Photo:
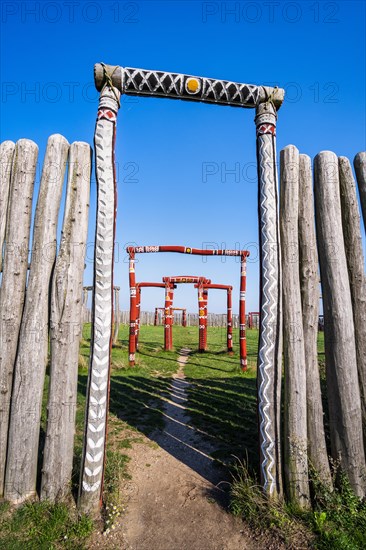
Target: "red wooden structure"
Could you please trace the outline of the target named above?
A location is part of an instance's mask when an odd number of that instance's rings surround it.
[[[233,256],[241,258],[240,287],[239,313],[240,331],[240,362],[242,370],[247,370],[246,344],[245,325],[245,303],[246,281],[246,260],[250,253],[246,250],[199,249],[181,246],[139,246],[135,247],[127,247],[126,251],[129,255],[129,272],[130,294],[130,321],[129,358],[130,366],[134,366],[135,362],[136,342],[135,338],[136,322],[136,288],[135,265],[135,258],[136,254],[147,253],[170,252],[206,256]],[[168,292],[166,292],[166,304],[170,304],[170,299],[167,301],[167,296]],[[171,297],[171,293],[169,289],[169,298]],[[206,312],[207,310],[207,302],[206,304]]]
[[[138,344],[140,325],[140,314],[141,292],[141,288],[161,288],[165,289],[165,296],[167,296],[167,292],[171,290],[167,288],[168,283],[142,282],[140,283],[135,283],[135,295],[134,306],[135,310],[133,313],[131,309],[132,305],[132,294],[133,292],[131,288],[130,293],[131,298],[130,303],[130,324],[129,342],[129,346],[130,354],[132,349],[134,349],[134,353],[138,348]],[[172,349],[167,347],[172,340],[171,335],[167,334],[166,329],[164,334],[165,342],[165,350]],[[173,300],[173,292],[175,287],[173,284],[171,291],[171,295]],[[131,278],[131,271],[130,273],[130,280]]]
[[[179,308],[173,307],[172,309],[173,315],[175,311],[182,311],[182,321],[181,323],[182,327],[186,327],[187,319],[187,312],[186,308]],[[159,307],[155,307],[154,322],[154,326],[158,326],[158,312],[161,311],[165,311],[165,308]],[[174,316],[173,318],[173,325],[174,323]]]
[[[202,352],[206,350],[207,346],[207,292],[203,290],[199,291],[204,284],[210,284],[211,280],[204,277],[194,276],[175,276],[173,277],[163,277],[163,281],[167,283],[173,284],[197,284],[199,289],[198,293],[199,329],[199,351]]]
[[[233,287],[229,285],[213,284],[203,284],[203,291],[209,292],[207,291],[210,289],[227,290],[227,348],[229,353],[233,353],[232,336],[232,291]],[[208,297],[206,294],[206,312],[207,308]],[[199,285],[195,285],[196,288],[199,288]],[[244,312],[244,320],[245,318],[245,310]],[[207,340],[205,343],[207,348]],[[244,336],[245,338],[245,331]]]
[[[259,324],[260,312],[249,312],[248,315],[248,328],[250,329],[254,328],[253,316],[254,317],[258,317],[258,326],[259,328]]]

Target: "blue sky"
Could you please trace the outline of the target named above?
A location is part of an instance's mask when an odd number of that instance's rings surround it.
[[[285,88],[287,95],[278,120],[278,150],[291,143],[312,157],[324,149],[351,158],[366,147],[365,124],[365,7],[364,1],[296,1],[231,2],[169,1],[164,2],[72,1],[15,2],[4,0],[1,7],[1,51],[2,111],[0,131],[1,140],[26,137],[38,142],[42,162],[48,135],[61,132],[70,142],[77,140],[92,144],[98,96],[93,84],[93,65],[98,61],[125,66],[172,71],[249,83],[275,85]],[[115,283],[121,286],[121,308],[128,308],[128,262],[123,251],[126,245],[179,244],[200,247],[213,242],[225,248],[248,248],[251,252],[248,266],[247,311],[258,310],[258,258],[257,195],[254,112],[249,110],[160,99],[124,97],[118,117],[116,156],[118,171],[118,205]],[[139,256],[136,279],[158,281],[165,275],[203,275],[215,282],[234,285],[234,312],[238,301],[239,265],[234,258],[211,258],[204,262],[200,257],[166,254]],[[175,305],[196,312],[196,291],[189,284],[176,291]],[[163,305],[163,291],[144,289],[142,309],[147,310]],[[215,313],[225,311],[225,292],[211,291],[209,309]],[[93,242],[95,217],[95,181],[92,177],[89,243]],[[90,244],[84,283],[92,283],[92,248]]]

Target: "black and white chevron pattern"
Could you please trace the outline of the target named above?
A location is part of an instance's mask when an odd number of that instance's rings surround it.
[[[278,373],[278,350],[280,335],[279,315],[280,303],[279,283],[280,279],[279,244],[277,209],[277,190],[275,138],[276,115],[270,104],[265,112],[257,115],[256,122],[258,129],[265,122],[269,123],[268,128],[258,132],[257,139],[257,147],[259,182],[259,207],[261,242],[261,329],[258,359],[258,400],[260,432],[261,468],[263,489],[269,496],[273,496],[279,489],[277,456],[280,443],[277,432],[276,397],[277,389],[275,383]]]
[[[110,349],[112,333],[113,281],[113,258],[115,203],[115,190],[113,156],[113,148],[115,129],[115,120],[108,115],[111,111],[117,114],[118,106],[115,96],[110,89],[105,88],[100,97],[100,104],[95,132],[95,149],[98,192],[94,274],[92,339],[91,358],[88,385],[86,423],[80,494],[81,508],[90,510],[98,505],[102,483],[103,475],[109,383]]]

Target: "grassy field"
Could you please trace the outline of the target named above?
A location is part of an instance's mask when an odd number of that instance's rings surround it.
[[[347,536],[350,531],[360,532],[360,527],[348,519],[339,545],[333,534],[338,525],[332,518],[350,518],[357,508],[362,528],[366,513],[358,508],[359,502],[353,501],[353,511],[349,512],[351,497],[343,498],[347,491],[343,490],[343,497],[337,493],[332,510],[326,508],[298,520],[288,510],[276,511],[274,515],[267,514],[267,506],[253,487],[255,474],[258,470],[258,442],[256,400],[256,361],[258,342],[258,330],[247,330],[248,370],[244,374],[239,367],[238,343],[234,334],[234,354],[230,357],[226,352],[226,332],[224,328],[208,327],[208,353],[198,353],[198,327],[173,326],[174,351],[163,352],[163,327],[141,326],[140,347],[135,368],[128,367],[128,326],[121,326],[118,345],[113,348],[110,396],[110,407],[103,520],[97,527],[108,530],[114,518],[123,509],[123,496],[119,492],[120,481],[128,476],[128,458],[124,451],[141,438],[141,433],[148,435],[154,430],[164,427],[163,406],[168,395],[171,376],[177,369],[177,357],[182,348],[190,349],[190,357],[183,370],[189,383],[187,408],[193,424],[208,438],[214,437],[219,443],[213,455],[215,459],[232,467],[238,464],[237,459],[245,459],[245,465],[237,471],[237,479],[233,487],[233,511],[248,518],[252,511],[254,518],[267,518],[265,525],[284,531],[290,526],[299,525],[316,533],[319,539],[319,548],[362,548],[364,538],[359,546],[356,538]],[[74,508],[37,503],[24,506],[14,513],[4,503],[0,508],[0,547],[12,550],[23,548],[83,548],[94,527],[89,518],[77,516]],[[76,496],[79,474],[90,340],[90,325],[85,325],[80,349],[77,421],[73,483],[73,491]],[[319,333],[318,346],[320,371],[324,375],[324,334]],[[48,380],[46,378],[41,438],[41,453],[44,437]]]

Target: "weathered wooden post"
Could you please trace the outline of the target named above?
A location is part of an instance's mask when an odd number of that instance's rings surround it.
[[[282,494],[280,418],[282,356],[281,331],[281,276],[280,243],[277,207],[276,128],[277,114],[273,102],[269,101],[258,105],[256,109],[257,155],[259,190],[259,199],[260,285],[261,322],[258,355],[258,401],[259,423],[261,480],[264,491],[270,498],[276,498]]]
[[[96,171],[98,191],[94,266],[93,313],[91,359],[88,380],[85,428],[78,503],[81,510],[87,512],[98,512],[101,501],[104,461],[109,393],[110,353],[112,342],[113,304],[113,263],[116,205],[116,183],[113,147],[115,139],[115,130],[120,94],[117,88],[112,86],[113,69],[110,73],[105,69],[105,81],[101,92],[95,133]]]
[[[298,224],[299,194],[299,153],[296,147],[290,145],[281,151],[280,160],[281,179],[280,188],[280,222],[282,267],[283,331],[285,382],[284,423],[284,466],[286,491],[291,502],[301,508],[308,508],[310,503],[307,449],[307,431],[306,374],[299,269]]]
[[[6,243],[4,256],[2,282],[0,296],[0,444],[0,498],[4,492],[5,469],[13,375],[18,343],[18,339],[23,311],[28,263],[28,252],[32,206],[32,201],[38,151],[37,145],[32,140],[22,139],[16,143],[12,164],[5,239]],[[9,492],[14,488],[8,487]]]
[[[0,144],[0,273],[2,270],[3,248],[4,243],[9,197],[11,174],[11,169],[15,145],[13,141],[5,141]]]
[[[114,319],[114,331],[113,344],[117,344],[118,343],[118,339],[120,323],[120,314],[119,299],[119,295],[120,287],[116,286],[114,288],[114,312],[115,310]]]
[[[80,332],[82,312],[81,294],[87,238],[91,171],[91,148],[87,143],[75,142],[70,146],[67,192],[61,242],[52,279],[51,298],[50,331],[51,352],[50,363],[50,382],[48,395],[46,436],[43,458],[41,489],[41,499],[53,502],[61,500],[69,496],[71,491],[71,484],[77,400],[78,365]]]
[[[317,472],[323,484],[332,484],[325,438],[324,425],[324,413],[322,404],[317,345],[319,310],[319,290],[318,257],[315,230],[315,222],[313,192],[313,182],[311,164],[311,159],[306,155],[299,155],[299,198],[298,219],[300,278],[302,317],[306,373],[307,426],[308,446],[308,454],[311,465]]]
[[[187,327],[187,312],[186,308],[183,308],[182,313],[182,325],[183,327]]]
[[[316,226],[320,265],[325,327],[325,350],[330,423],[331,449],[333,458],[340,461],[342,467],[348,476],[351,484],[357,495],[361,497],[365,495],[366,478],[365,473],[365,461],[362,431],[362,419],[360,393],[358,381],[356,348],[352,304],[342,227],[338,160],[335,154],[327,150],[317,155],[314,162]]]
[[[155,307],[154,322],[154,326],[157,326],[158,324],[158,314],[159,308],[157,307]]]
[[[356,185],[354,180],[350,163],[348,159],[344,157],[339,157],[339,172],[343,235],[347,262],[353,313],[356,348],[358,376],[359,380],[363,422],[364,448],[366,444],[366,279],[364,269],[364,258],[362,244],[360,217],[357,198]]]
[[[362,212],[365,231],[366,229],[366,152],[360,152],[355,156],[354,161],[354,165],[357,179],[360,198]]]
[[[37,462],[41,411],[44,381],[48,352],[49,290],[51,277],[55,263],[57,243],[56,236],[58,216],[69,148],[69,144],[63,136],[55,134],[48,139],[34,222],[31,262],[20,331],[14,373],[9,428],[4,497],[11,502],[18,503],[36,495]],[[76,297],[80,303],[81,288],[76,288]],[[80,329],[80,320],[76,319],[76,326],[77,334]],[[77,338],[77,349],[80,342]]]

